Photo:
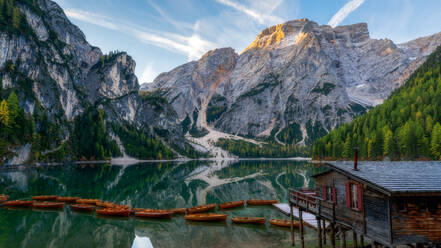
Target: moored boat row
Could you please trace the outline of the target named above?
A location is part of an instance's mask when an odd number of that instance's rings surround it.
[[[105,216],[128,217],[132,214],[138,218],[161,219],[171,219],[174,214],[185,214],[185,220],[199,222],[225,222],[228,215],[219,213],[204,213],[216,210],[216,204],[210,204],[198,206],[190,208],[178,208],[165,210],[159,209],[131,208],[126,205],[119,205],[112,202],[104,201],[97,199],[83,199],[79,197],[73,197],[69,196],[61,197],[53,195],[32,196],[32,201],[22,200],[12,200],[8,201],[8,196],[0,193],[0,203],[6,207],[32,207],[42,209],[63,209],[66,203],[71,203],[70,207],[73,211],[86,212],[94,212],[96,207],[100,208],[95,210],[97,215]],[[236,216],[231,218],[232,224],[266,224],[266,218],[260,217],[242,217]],[[242,207],[245,205],[245,201],[234,201],[218,204],[220,210]],[[247,201],[247,205],[256,206],[269,205],[279,202],[276,200],[260,200],[252,199]],[[290,228],[291,224],[290,220],[272,219],[268,221],[273,226]],[[300,224],[298,221],[294,221],[294,228],[299,228]]]
[[[219,213],[205,213],[216,210],[216,204],[210,204],[197,206],[189,208],[178,208],[165,210],[159,209],[133,208],[129,206],[116,204],[108,201],[102,201],[98,199],[83,199],[79,197],[69,196],[44,195],[32,196],[32,201],[22,200],[16,200],[8,201],[8,196],[0,193],[0,204],[6,207],[32,207],[42,209],[60,209],[64,208],[65,204],[72,204],[70,206],[73,211],[88,212],[94,212],[97,206],[96,215],[128,217],[132,214],[136,217],[141,218],[152,218],[171,219],[176,214],[186,214],[185,219],[189,221],[216,221],[225,222],[228,215]],[[231,219],[232,223],[239,224],[266,224],[266,218],[258,217],[242,217],[236,216]],[[218,204],[219,210],[225,210],[240,207],[244,207],[245,201],[234,201]],[[251,199],[246,202],[246,204],[252,206],[260,206],[273,204],[279,202],[276,200],[263,200]],[[290,227],[291,224],[289,220],[272,219],[268,222],[272,225],[282,227]],[[293,226],[298,228],[300,224],[296,221]]]

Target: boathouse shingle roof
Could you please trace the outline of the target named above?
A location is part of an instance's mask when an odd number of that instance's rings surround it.
[[[401,161],[393,162],[358,162],[358,170],[353,170],[353,162],[347,161],[338,161],[336,162],[328,162],[329,165],[336,170],[344,173],[356,179],[363,181],[391,194],[400,193],[441,193],[441,162],[428,162],[424,161],[406,162]]]

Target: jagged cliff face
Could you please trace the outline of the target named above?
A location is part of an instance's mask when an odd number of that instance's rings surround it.
[[[207,53],[198,61],[191,62],[175,69],[167,73],[162,73],[155,79],[155,83],[147,89],[153,91],[159,89],[173,107],[176,111],[181,121],[188,116],[192,123],[196,123],[200,127],[204,126],[205,116],[199,115],[194,120],[193,112],[206,111],[208,105],[213,95],[217,93],[219,85],[225,84],[234,68],[238,57],[232,48],[215,49]]]
[[[393,90],[402,85],[407,78],[441,42],[441,33],[398,45],[387,39],[371,39],[365,23],[333,28],[327,25],[321,26],[304,18],[271,27],[262,31],[247,49],[237,56],[232,49],[219,49],[206,54],[197,62],[191,62],[176,68],[170,72],[161,74],[148,88],[149,91],[164,90],[164,94],[173,105],[181,120],[194,111],[204,114],[203,103],[208,101],[206,114],[209,124],[217,129],[225,132],[256,137],[274,136],[281,144],[285,141],[306,144],[314,138],[325,133],[340,123],[347,122],[370,107],[381,103]],[[222,68],[229,68],[218,84],[208,76],[218,78],[219,68],[216,64],[207,63],[207,61],[223,61]],[[295,133],[288,141],[281,133]],[[201,69],[205,70],[199,82],[193,76],[201,74]],[[207,65],[200,68],[200,64]]]
[[[16,4],[24,15],[27,23],[31,30],[26,32],[13,32],[7,29],[0,30],[0,76],[2,80],[1,88],[5,91],[12,90],[16,92],[20,101],[20,105],[27,114],[33,114],[36,109],[41,113],[47,114],[49,121],[59,127],[60,131],[52,134],[54,141],[53,148],[60,145],[57,140],[67,141],[71,136],[71,127],[73,119],[84,112],[87,106],[95,106],[106,113],[106,123],[127,123],[132,124],[152,134],[154,128],[169,130],[169,136],[161,138],[179,146],[183,144],[183,135],[174,110],[165,103],[154,104],[142,100],[138,94],[139,86],[138,81],[134,73],[135,63],[130,56],[123,52],[119,52],[104,56],[99,48],[91,46],[86,40],[84,35],[79,28],[69,22],[63,11],[57,4],[49,0],[37,0],[37,8],[17,0]],[[6,64],[13,62],[14,72],[6,70]],[[37,133],[39,127],[37,122]]]

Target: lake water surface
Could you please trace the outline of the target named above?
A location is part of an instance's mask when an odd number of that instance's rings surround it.
[[[127,166],[100,164],[69,165],[45,167],[37,169],[13,170],[0,172],[0,193],[10,195],[11,199],[29,199],[32,195],[53,194],[64,196],[78,196],[84,198],[95,198],[127,205],[134,207],[163,209],[189,207],[202,204],[217,203],[254,198],[261,199],[277,199],[281,202],[287,202],[287,188],[312,187],[314,182],[309,176],[322,170],[320,166],[306,162],[284,161],[191,161],[189,162],[145,163]],[[225,224],[206,224],[186,222],[183,216],[176,215],[172,220],[142,220],[132,217],[127,219],[98,217],[94,214],[84,214],[71,211],[69,207],[59,211],[40,211],[29,209],[12,209],[0,208],[0,247],[156,247],[254,247],[289,247],[290,241],[289,229],[276,228],[268,225],[261,227],[231,224],[230,217],[235,216],[250,216],[288,219],[269,205],[268,207],[248,207],[225,211],[229,218]],[[306,241],[314,244],[315,234],[312,230],[306,229]]]

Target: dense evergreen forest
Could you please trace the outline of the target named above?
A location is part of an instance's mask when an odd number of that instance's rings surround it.
[[[255,158],[259,157],[274,158],[283,158],[301,156],[305,153],[296,146],[296,144],[286,145],[281,145],[273,143],[266,143],[259,146],[259,145],[244,141],[240,140],[236,140],[226,139],[220,138],[216,144],[216,146],[220,147],[225,150],[237,156],[245,158]]]
[[[417,159],[424,160],[428,159],[441,160],[441,47],[438,47],[435,52],[431,54],[425,63],[415,71],[404,85],[392,93],[390,97],[382,104],[374,108],[367,113],[356,118],[352,123],[342,125],[314,143],[312,149],[312,158],[329,159],[347,159],[352,157],[353,147],[359,147],[361,159],[378,160],[388,157],[395,160],[404,159]]]

